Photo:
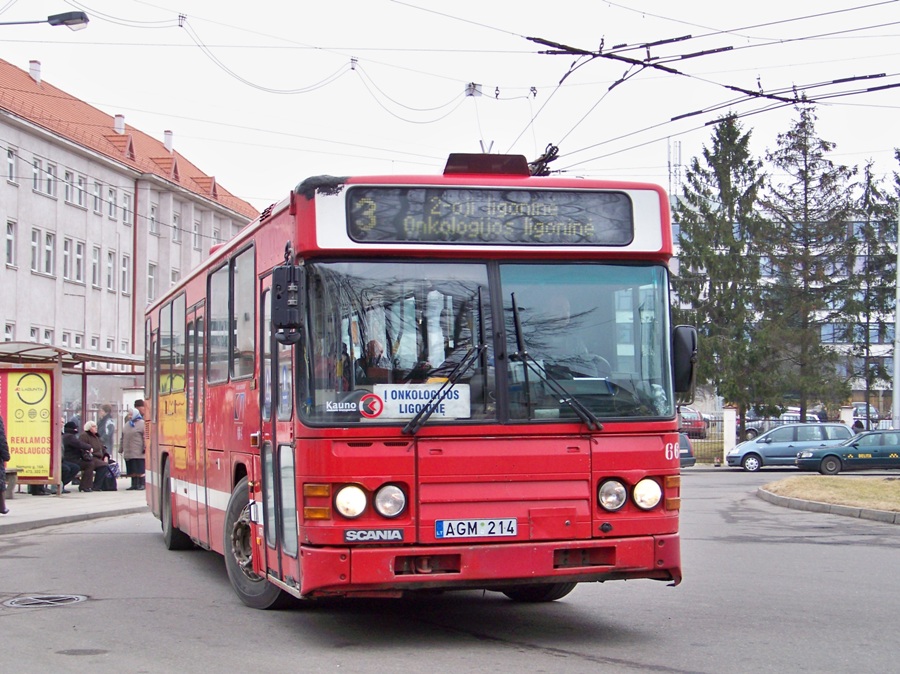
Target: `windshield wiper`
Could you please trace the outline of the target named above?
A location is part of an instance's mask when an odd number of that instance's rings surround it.
[[[431,400],[423,406],[420,410],[402,429],[403,434],[414,435],[428,420],[447,396],[457,382],[472,366],[485,349],[485,343],[469,348],[465,355],[449,374],[447,378]]]
[[[550,374],[545,367],[529,355],[525,347],[519,312],[515,297],[515,293],[511,293],[512,309],[517,348],[517,352],[511,356],[509,360],[520,361],[525,365],[525,383],[526,395],[530,395],[527,376],[530,368],[559,398],[559,402],[567,404],[590,430],[602,431],[603,427],[598,419],[578,398],[573,396],[561,385],[559,381]]]

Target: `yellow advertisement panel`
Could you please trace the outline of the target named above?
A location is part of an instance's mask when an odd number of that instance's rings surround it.
[[[52,405],[53,370],[27,369],[1,369],[0,374],[0,409],[3,415],[11,459],[8,465],[19,469],[19,479],[51,479],[53,475],[52,436],[53,432]]]

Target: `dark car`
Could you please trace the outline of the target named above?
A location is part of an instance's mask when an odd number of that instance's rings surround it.
[[[690,407],[681,407],[679,411],[679,416],[680,420],[679,431],[687,434],[690,438],[703,439],[707,438],[707,422],[699,411]]]
[[[854,420],[858,419],[865,421],[868,407],[868,415],[870,424],[874,426],[877,425],[881,418],[880,413],[877,408],[870,404],[867,405],[865,402],[852,402]]]
[[[852,437],[852,430],[844,424],[836,423],[792,423],[774,428],[756,438],[740,443],[726,455],[727,465],[731,467],[742,467],[747,471],[756,471],[765,466],[795,466],[798,453],[804,450],[836,445]]]
[[[823,474],[834,475],[844,470],[858,470],[900,468],[900,432],[892,430],[861,432],[837,446],[811,448],[799,451],[794,462],[800,470],[816,470]]]
[[[679,436],[680,458],[680,464],[681,468],[690,467],[694,466],[696,462],[691,441],[689,437],[686,433],[680,433]]]

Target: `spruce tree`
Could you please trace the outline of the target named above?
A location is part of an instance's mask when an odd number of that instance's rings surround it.
[[[713,385],[717,394],[738,407],[742,429],[747,410],[753,405],[767,402],[771,394],[764,367],[767,349],[763,340],[754,338],[758,300],[759,257],[755,249],[758,239],[760,220],[756,212],[757,198],[763,184],[760,160],[752,156],[750,150],[750,132],[744,133],[736,117],[731,114],[720,119],[714,128],[711,147],[703,147],[701,157],[694,157],[686,173],[685,184],[673,210],[675,221],[680,227],[679,274],[674,280],[678,318],[697,325],[699,337],[698,383]]]
[[[852,322],[852,343],[848,373],[862,382],[865,403],[872,402],[873,389],[878,385],[890,384],[893,373],[886,368],[885,361],[875,350],[880,343],[892,342],[893,336],[888,329],[887,319],[893,312],[896,289],[896,254],[892,244],[896,243],[896,200],[890,197],[872,171],[872,162],[864,167],[854,227],[856,250],[853,271],[859,282],[859,289],[854,298]],[[864,422],[869,428],[868,414]]]
[[[830,345],[823,343],[822,334],[830,326],[846,322],[855,309],[853,298],[858,282],[846,266],[853,257],[855,243],[850,231],[854,208],[850,187],[855,170],[834,163],[828,156],[836,145],[817,136],[814,106],[802,101],[796,107],[798,117],[787,132],[778,135],[776,147],[766,155],[774,170],[761,201],[767,221],[761,240],[767,247],[768,264],[761,283],[763,319],[760,324],[770,343],[779,345],[779,357],[770,363],[769,373],[788,399],[796,398],[803,421],[810,403],[831,399],[848,399],[850,390],[847,376],[838,371],[839,353]]]

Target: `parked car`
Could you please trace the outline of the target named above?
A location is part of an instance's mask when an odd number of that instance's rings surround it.
[[[834,475],[844,470],[855,470],[900,468],[900,432],[892,430],[876,431],[861,432],[839,445],[804,449],[798,453],[795,461],[798,468],[802,470],[818,470],[821,474]]]
[[[788,411],[783,413],[776,418],[765,418],[755,417],[752,421],[748,421],[745,425],[744,437],[748,440],[756,438],[764,432],[773,428],[790,423],[800,423],[800,416],[799,411]],[[807,423],[817,423],[821,421],[816,414],[811,413],[807,413],[805,418]]]
[[[853,410],[853,418],[865,421],[866,413],[867,403],[863,402],[852,402]],[[868,404],[868,414],[870,423],[874,425],[880,421],[881,417],[880,413],[877,408],[870,404]]]
[[[726,455],[726,464],[731,467],[741,467],[747,471],[756,471],[765,466],[795,466],[797,454],[803,450],[838,444],[854,436],[852,430],[844,424],[836,423],[810,423],[789,423],[772,429],[753,439],[740,443]]]
[[[689,437],[686,433],[679,433],[680,459],[680,468],[691,467],[695,465],[696,461],[691,441]]]
[[[707,438],[707,422],[699,411],[693,408],[682,406],[679,411],[679,432],[687,434],[690,438],[703,439]]]

